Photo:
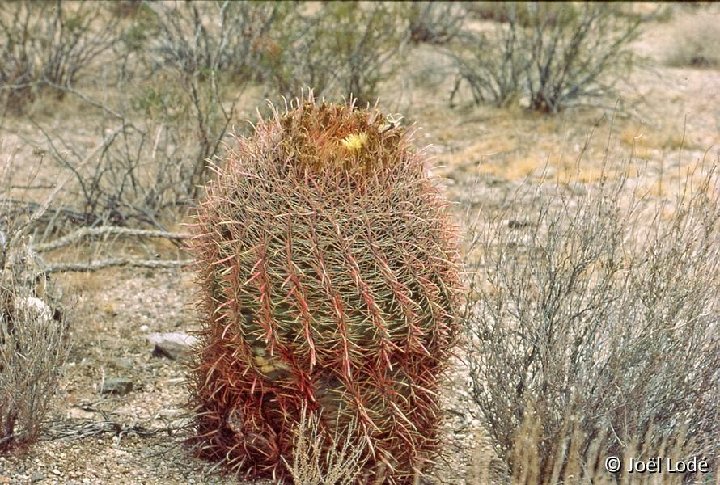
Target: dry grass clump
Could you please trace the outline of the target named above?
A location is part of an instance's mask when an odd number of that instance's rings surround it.
[[[693,458],[693,445],[682,432],[661,442],[650,445],[641,437],[628,442],[623,454],[608,454],[603,447],[607,435],[601,434],[588,444],[584,435],[577,425],[579,420],[567,415],[568,427],[561,443],[556,447],[554,455],[550,457],[552,468],[550,475],[544,474],[540,465],[546,458],[539,446],[543,427],[536,414],[528,412],[517,432],[514,443],[514,458],[517,463],[511,474],[493,452],[486,447],[479,446],[473,451],[466,477],[468,483],[482,483],[523,485],[552,484],[581,484],[608,485],[622,483],[637,485],[648,485],[660,483],[667,485],[678,485],[690,483],[701,484],[717,483],[711,470],[716,470],[719,463],[705,462],[711,472],[692,477],[682,473],[627,473],[639,459],[645,461],[659,457],[663,460],[670,459],[678,468],[680,462],[687,463]],[[612,466],[620,466],[620,472],[607,471]]]
[[[666,61],[669,65],[679,67],[693,67],[716,68],[720,67],[720,15],[707,14],[703,15],[686,16],[680,19],[675,27],[675,32],[667,46]]]
[[[337,484],[344,485],[355,483],[366,461],[364,458],[366,443],[352,437],[357,437],[356,423],[353,419],[344,430],[342,427],[337,428],[333,436],[328,435],[327,430],[323,429],[321,419],[317,413],[310,413],[305,405],[302,410],[299,422],[295,432],[295,445],[292,464],[285,462],[294,482],[298,484],[333,485]]]
[[[50,402],[57,389],[60,372],[69,350],[69,339],[64,318],[55,308],[56,297],[52,293],[45,276],[38,272],[42,268],[34,254],[25,246],[8,256],[0,277],[0,453],[27,447],[36,441],[41,431]]]
[[[479,222],[470,232],[468,267],[471,271],[465,321],[470,348],[468,356],[473,396],[482,413],[497,456],[507,464],[516,483],[555,483],[562,477],[573,483],[581,477],[593,477],[600,466],[596,457],[630,456],[638,450],[656,454],[675,446],[678,456],[716,461],[720,444],[720,339],[718,329],[720,310],[720,198],[716,165],[698,184],[689,178],[677,201],[656,201],[627,187],[625,179],[614,182],[604,180],[582,197],[570,197],[561,186],[524,186],[508,201],[507,210],[494,220]]]

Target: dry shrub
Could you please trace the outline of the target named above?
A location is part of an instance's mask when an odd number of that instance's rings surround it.
[[[63,196],[48,212],[43,224],[44,238],[51,233],[62,233],[77,226],[130,225],[160,225],[159,221],[166,209],[175,207],[178,203],[187,202],[189,191],[188,187],[187,166],[177,159],[171,159],[177,138],[173,132],[160,126],[147,123],[143,126],[136,126],[126,120],[118,120],[110,130],[104,123],[98,128],[98,145],[89,147],[72,143],[61,130],[49,131],[37,125],[46,138],[39,146],[48,153],[62,171],[72,176],[74,180],[64,188]]]
[[[522,101],[532,110],[555,113],[575,102],[612,94],[614,86],[620,78],[628,72],[632,58],[629,45],[639,34],[640,19],[625,14],[615,5],[600,3],[578,6],[568,4],[526,3],[507,3],[492,7],[492,18],[503,22],[494,24],[488,31],[476,32],[466,31],[446,51],[455,62],[458,71],[455,87],[451,95],[451,103],[462,84],[466,83],[476,104],[489,102],[502,107]]]
[[[268,85],[268,96],[282,95],[289,99],[299,94],[303,88],[311,87],[317,95],[340,96],[354,95],[362,104],[374,100],[378,83],[392,71],[393,61],[407,38],[405,7],[382,3],[358,2],[332,2],[298,7],[289,3],[216,1],[172,4],[150,4],[153,20],[151,25],[133,36],[151,49],[164,67],[170,66],[202,77],[213,71],[221,71],[241,80],[259,81]]]
[[[27,447],[38,439],[52,398],[57,390],[60,372],[68,354],[69,340],[64,319],[55,308],[57,299],[42,272],[42,265],[28,246],[17,245],[17,249],[9,252],[7,259],[3,261],[2,273],[0,281],[0,453]]]
[[[667,45],[666,61],[670,66],[685,67],[698,67],[715,68],[720,67],[720,15],[708,14],[702,15],[686,16],[679,20],[676,26],[671,40]]]
[[[464,5],[459,3],[451,2],[413,2],[408,5],[408,16],[411,41],[417,43],[443,44],[448,42],[457,36],[463,25],[466,13]]]
[[[141,58],[118,65],[116,85],[105,84],[107,89],[121,94],[116,97],[93,98],[81,90],[65,87],[60,89],[78,99],[87,113],[93,115],[94,146],[78,142],[64,129],[49,129],[48,123],[32,120],[45,139],[37,145],[37,150],[48,154],[63,171],[73,175],[74,181],[65,191],[63,215],[73,223],[87,226],[114,225],[142,225],[162,228],[165,221],[174,217],[178,208],[190,205],[209,175],[209,160],[220,152],[244,85],[226,83],[224,70],[240,69],[240,64],[229,64],[235,57],[244,58],[239,46],[249,44],[250,40],[238,37],[246,15],[255,12],[254,6],[237,4],[219,2],[195,4],[154,4],[138,8],[136,30],[125,35],[121,48],[124,59]],[[159,59],[160,65],[149,69]]]
[[[332,485],[347,485],[355,483],[364,465],[365,443],[352,437],[357,437],[356,423],[353,419],[345,428],[336,423],[335,433],[331,436],[322,426],[322,421],[317,413],[309,413],[307,407],[303,407],[298,425],[295,431],[295,445],[292,464],[285,463],[295,484]]]
[[[213,71],[210,79],[203,82],[176,72],[157,77],[162,87],[146,87],[123,81],[118,89],[125,90],[127,97],[116,103],[96,101],[76,91],[72,91],[90,112],[94,112],[98,120],[91,132],[95,146],[77,142],[62,129],[53,128],[32,120],[44,139],[37,143],[37,150],[48,155],[62,172],[72,176],[73,181],[64,188],[62,197],[50,211],[59,215],[53,222],[53,232],[68,225],[97,226],[108,225],[164,227],[166,220],[176,217],[178,209],[190,205],[208,174],[208,160],[220,151],[236,106],[224,106],[221,90]],[[190,86],[185,89],[186,80]]]
[[[238,2],[226,1],[152,3],[147,5],[154,18],[154,25],[147,28],[143,35],[150,36],[148,44],[153,52],[164,65],[173,67],[192,75],[206,76],[208,72],[220,70],[247,79],[256,78],[261,54],[257,46],[277,22],[279,18],[291,12],[289,7],[273,2]]]
[[[64,312],[59,311],[59,296],[48,278],[45,265],[30,245],[31,239],[27,237],[32,222],[40,218],[49,205],[55,192],[28,219],[13,217],[5,203],[12,187],[13,172],[10,161],[6,161],[0,169],[0,453],[23,449],[35,442],[41,432],[50,402],[57,389],[61,369],[67,357],[70,342]]]
[[[106,20],[106,3],[76,3],[56,1],[30,1],[0,2],[0,94],[8,108],[20,113],[27,103],[33,100],[38,89],[50,85],[73,86],[95,59],[108,52],[117,36],[117,31],[113,23]],[[58,91],[58,96],[62,96],[64,92]]]
[[[66,127],[51,130],[46,123],[31,119],[45,139],[37,143],[38,151],[48,154],[62,171],[72,175],[75,181],[65,189],[62,222],[91,226],[108,225],[142,225],[163,228],[164,221],[175,216],[177,209],[191,204],[209,175],[208,161],[222,150],[222,144],[234,115],[237,101],[243,90],[239,84],[230,85],[220,78],[227,53],[225,46],[197,36],[184,39],[182,45],[175,45],[177,31],[171,29],[174,9],[157,16],[168,30],[155,47],[146,51],[144,55],[163,53],[167,54],[166,66],[148,74],[123,72],[129,65],[121,66],[116,85],[106,84],[107,90],[122,93],[119,97],[96,99],[78,90],[66,87],[58,89],[71,94],[99,121],[91,128],[94,146],[69,135]],[[196,30],[203,33],[203,19],[192,17],[197,21]],[[126,57],[134,54],[132,45],[124,45]]]
[[[324,2],[315,10],[294,8],[291,14],[283,17],[259,46],[263,53],[262,64],[265,82],[273,96],[279,94],[289,99],[299,94],[303,88],[310,87],[318,97],[348,97],[353,94],[361,107],[376,100],[378,84],[390,75],[397,66],[397,59],[408,39],[405,15],[405,6],[381,2]]]
[[[492,221],[480,221],[470,232],[468,267],[471,271],[465,321],[470,348],[467,359],[472,378],[472,396],[482,412],[497,455],[509,466],[512,475],[522,483],[554,483],[558,477],[591,473],[592,456],[624,456],[631,452],[630,444],[653,453],[662,452],[664,444],[683,443],[679,453],[684,458],[696,456],[714,462],[720,449],[720,333],[717,326],[720,307],[720,196],[716,166],[696,185],[690,179],[676,201],[655,201],[627,187],[624,180],[602,182],[580,198],[566,195],[562,186],[525,184],[508,202],[507,210]]]
[[[64,14],[76,24],[80,17],[84,43],[94,38],[94,29],[102,29],[105,23],[130,24],[111,46],[121,62],[106,65],[96,83],[105,90],[100,94],[93,94],[92,88],[78,87],[68,80],[47,80],[57,93],[70,96],[79,103],[88,122],[81,131],[90,131],[91,141],[79,140],[77,130],[68,130],[64,123],[59,128],[54,112],[51,120],[30,118],[43,139],[32,141],[36,152],[48,155],[62,172],[73,177],[47,215],[55,216],[48,228],[55,231],[74,225],[94,226],[111,225],[163,227],[169,218],[176,216],[177,209],[190,204],[208,175],[208,160],[220,151],[243,86],[227,82],[230,75],[248,77],[245,67],[256,31],[262,32],[275,6],[243,2],[169,3],[134,3],[124,19],[111,18],[122,5],[100,4],[92,10],[84,4],[58,4]],[[36,4],[16,3],[17,11],[34,11]],[[50,3],[37,5],[51,8]]]

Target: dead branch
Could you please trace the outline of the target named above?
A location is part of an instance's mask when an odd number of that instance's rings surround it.
[[[17,242],[26,236],[31,226],[43,216],[50,207],[51,203],[54,201],[58,194],[71,179],[71,174],[68,174],[55,185],[55,187],[42,204],[37,208],[26,222],[22,224],[11,233],[9,234],[9,238],[4,246],[4,250],[0,260],[0,269],[4,268],[6,264],[6,254]],[[102,149],[102,143],[91,150],[89,155],[79,162],[78,167],[80,168],[90,161],[95,154]]]
[[[90,272],[113,267],[129,267],[153,269],[166,269],[187,267],[193,263],[193,259],[171,260],[140,260],[124,258],[111,258],[84,263],[66,263],[50,264],[44,267],[42,273],[45,274],[65,272]]]
[[[112,109],[108,104],[102,103],[71,87],[66,85],[62,85],[48,82],[47,85],[61,92],[74,95],[84,102],[104,112],[122,123],[122,128],[129,128],[141,131],[142,130],[130,122],[127,117],[117,111]]]
[[[112,434],[116,436],[137,435],[135,436],[146,437],[153,436],[160,433],[166,433],[171,436],[177,429],[170,427],[156,427],[146,426],[139,424],[129,424],[106,420],[104,421],[86,421],[76,424],[61,423],[52,427],[49,431],[49,435],[45,440],[52,441],[62,439],[78,439],[105,434]]]
[[[112,235],[128,237],[131,236],[140,237],[163,238],[173,240],[182,240],[190,238],[192,235],[185,233],[177,233],[158,230],[147,230],[113,226],[102,226],[93,228],[89,227],[82,228],[68,235],[48,243],[34,245],[33,248],[37,253],[51,251],[59,249],[80,241],[87,237],[107,236]]]

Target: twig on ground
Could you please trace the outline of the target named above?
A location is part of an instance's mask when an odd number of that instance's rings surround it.
[[[46,274],[62,272],[88,272],[115,267],[130,266],[128,267],[155,269],[163,269],[180,268],[189,266],[195,261],[191,259],[173,260],[139,260],[123,258],[110,258],[101,260],[84,263],[67,263],[51,264],[46,266],[42,273]]]
[[[88,227],[82,228],[68,235],[48,243],[34,245],[33,248],[37,253],[51,251],[59,249],[80,241],[86,237],[105,236],[113,235],[122,236],[135,236],[140,237],[163,238],[173,240],[182,240],[190,238],[192,235],[185,233],[178,233],[156,230],[151,230],[137,229],[114,226],[102,226],[94,228]]]
[[[171,436],[176,429],[170,426],[157,428],[145,426],[140,424],[126,424],[108,420],[104,421],[87,421],[79,423],[61,423],[48,430],[48,435],[45,439],[49,441],[72,438],[78,439],[110,433],[116,436],[122,436],[135,435],[141,437],[147,437],[154,436],[161,433],[166,433]]]

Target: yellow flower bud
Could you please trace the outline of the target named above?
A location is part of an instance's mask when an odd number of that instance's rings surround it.
[[[350,151],[355,152],[361,150],[367,141],[367,137],[366,133],[362,132],[362,133],[351,134],[345,137],[341,142],[344,147]]]

